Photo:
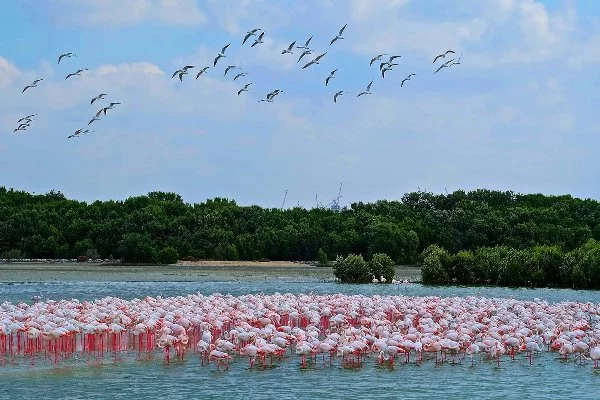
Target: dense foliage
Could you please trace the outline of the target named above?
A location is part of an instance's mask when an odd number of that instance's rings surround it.
[[[600,242],[590,238],[581,246],[569,252],[563,252],[558,246],[540,246],[524,249],[515,249],[504,246],[492,247],[482,247],[474,251],[464,250],[452,254],[433,244],[422,253],[422,278],[424,283],[435,284],[494,285],[506,286],[561,287],[584,289],[600,289]]]
[[[465,250],[455,268],[468,268],[479,247],[507,246],[494,251],[501,252],[513,247],[517,258],[518,250],[539,246],[553,246],[562,254],[580,248],[590,237],[600,241],[600,203],[593,200],[574,199],[570,196],[521,195],[510,192],[480,190],[440,195],[423,192],[408,193],[399,201],[378,201],[370,204],[356,203],[340,212],[320,208],[306,209],[299,207],[285,210],[236,205],[235,201],[219,198],[196,204],[185,204],[180,196],[174,193],[154,192],[120,201],[96,201],[90,204],[67,199],[59,192],[36,195],[0,188],[0,256],[40,258],[74,258],[80,255],[121,258],[133,262],[157,262],[162,250],[170,246],[181,256],[209,259],[274,260],[317,260],[319,247],[332,258],[337,255],[362,254],[368,259],[380,252],[388,254],[395,263],[415,263],[420,252],[433,243],[451,254]],[[592,279],[588,258],[586,264],[574,265],[569,277],[575,273],[579,280]],[[555,256],[544,253],[541,258]],[[565,272],[560,270],[560,282]]]
[[[395,274],[395,264],[391,258],[387,255],[382,253],[375,253],[369,262],[365,261],[362,255],[358,255],[350,254],[345,258],[338,256],[333,266],[335,277],[345,283],[368,283],[375,279],[379,280],[382,276],[390,284]]]

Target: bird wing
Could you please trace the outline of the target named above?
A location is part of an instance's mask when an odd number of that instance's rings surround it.
[[[322,54],[317,57],[315,61],[318,61],[328,53],[326,52]]]
[[[254,33],[250,33],[250,32],[246,34],[243,40],[242,44],[246,44],[245,43],[249,37],[254,35]]]
[[[65,80],[74,75],[75,74],[72,73],[68,74],[65,78]]]
[[[287,50],[290,51],[291,51],[293,47],[296,43],[296,41],[293,42],[289,45]]]
[[[250,46],[253,47],[259,43],[259,40],[255,40],[253,44]]]
[[[434,58],[433,63],[434,63],[438,60],[436,59],[443,58],[445,57],[445,54],[439,54],[441,55],[438,55]]]
[[[104,109],[100,109],[95,115],[96,118],[100,116],[103,110]]]
[[[243,90],[244,92],[244,89],[240,89],[237,93],[238,97],[240,95]]]
[[[305,43],[305,47],[309,47],[308,46],[313,37],[312,35]]]
[[[370,66],[372,66],[372,65],[377,59],[377,57],[373,57],[375,58],[372,58],[370,62]]]
[[[331,41],[329,45],[330,46],[339,38],[337,37],[338,36],[334,37]]]
[[[445,54],[452,53],[454,54],[456,52],[452,50],[447,50],[445,53]]]
[[[445,64],[443,64],[433,73],[435,74],[441,70],[442,68],[447,67]]]
[[[389,71],[389,68],[385,68],[381,71],[382,77],[383,78],[385,77],[385,73],[388,69]]]
[[[341,36],[347,25],[346,23],[340,30],[338,36]]]
[[[181,72],[181,70],[178,70],[174,72],[172,76],[173,79],[177,74]]]
[[[380,64],[380,72],[384,67],[384,66],[388,64],[388,62],[383,62],[381,63]]]
[[[311,61],[302,67],[302,69],[304,69],[315,63],[313,59],[312,61]]]
[[[98,99],[100,98],[98,97],[96,97],[92,99],[90,103],[91,104],[92,104]]]
[[[62,58],[66,56],[66,54],[63,54],[59,56],[58,61],[58,65],[62,59]]]
[[[22,91],[23,94],[24,92],[25,91],[29,88],[33,86],[27,85]]]
[[[228,47],[229,47],[231,43],[223,47],[221,53],[224,54],[224,53]]]
[[[408,81],[408,78],[404,78],[406,79],[403,79],[401,83],[401,87],[403,87],[403,83],[404,84],[407,79]]]
[[[184,67],[185,70],[194,68],[196,66],[190,65],[188,65]]]
[[[213,66],[216,66],[216,64],[221,57],[221,55],[218,55],[214,60]]]
[[[373,83],[373,81],[372,81],[368,84],[367,88],[367,92],[371,90],[370,89]]]
[[[327,86],[329,81],[331,78],[331,76],[328,76],[326,79],[326,86]]]
[[[259,40],[261,40],[261,42],[264,36],[265,32],[263,30],[259,36]]]

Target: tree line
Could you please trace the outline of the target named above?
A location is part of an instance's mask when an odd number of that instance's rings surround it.
[[[0,187],[0,257],[21,255],[30,258],[74,258],[81,255],[98,256],[93,258],[118,258],[131,262],[155,262],[161,258],[190,257],[199,259],[284,260],[317,260],[319,249],[333,260],[338,255],[361,254],[367,259],[378,253],[386,253],[397,264],[417,263],[419,255],[430,245],[436,245],[452,254],[464,250],[473,252],[480,248],[504,246],[514,249],[525,249],[537,246],[554,246],[564,252],[569,252],[583,245],[589,239],[600,240],[600,203],[595,200],[537,194],[519,194],[509,191],[476,190],[468,192],[458,191],[448,194],[435,194],[422,191],[407,193],[398,201],[383,200],[372,203],[354,203],[338,212],[322,208],[307,209],[300,207],[281,209],[237,205],[232,199],[216,198],[193,204],[187,203],[176,193],[154,192],[121,200],[85,202],[68,199],[61,193],[54,191],[38,195]]]

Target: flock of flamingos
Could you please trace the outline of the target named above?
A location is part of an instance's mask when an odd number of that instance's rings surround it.
[[[538,299],[531,301],[481,297],[447,298],[433,297],[290,294],[271,295],[246,295],[237,297],[219,294],[125,300],[113,297],[81,302],[77,299],[14,304],[7,302],[0,304],[0,363],[5,365],[45,363],[51,365],[67,360],[96,363],[108,358],[119,360],[126,354],[142,359],[151,359],[157,354],[168,364],[173,356],[182,359],[189,353],[203,365],[216,364],[217,369],[228,370],[232,360],[247,360],[250,368],[269,368],[275,360],[296,358],[300,368],[328,367],[334,364],[343,368],[361,368],[368,359],[390,368],[398,361],[448,363],[476,362],[508,367],[516,356],[532,365],[541,352],[556,352],[554,359],[584,364],[591,359],[596,369],[600,358],[600,303],[565,302],[552,304]]]

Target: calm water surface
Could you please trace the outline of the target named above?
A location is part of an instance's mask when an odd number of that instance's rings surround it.
[[[344,370],[334,361],[332,368],[317,364],[305,370],[300,369],[296,355],[275,362],[275,368],[264,370],[247,368],[247,361],[241,359],[233,362],[229,371],[216,371],[214,365],[201,367],[198,359],[190,352],[185,360],[163,365],[161,354],[157,352],[154,359],[143,362],[127,356],[116,362],[108,355],[102,365],[88,365],[84,360],[54,367],[42,365],[32,367],[25,363],[0,366],[0,399],[163,399],[259,399],[266,398],[289,399],[393,399],[397,398],[454,399],[472,398],[501,399],[600,399],[600,372],[594,370],[589,362],[582,366],[576,363],[559,361],[555,354],[542,353],[530,367],[527,359],[518,357],[512,362],[506,356],[498,369],[494,363],[476,359],[474,368],[467,362],[435,366],[431,360],[421,365],[397,363],[394,370],[377,367],[375,358],[367,359],[362,369]],[[428,296],[457,296],[480,295],[488,297],[512,297],[525,300],[544,299],[552,302],[577,300],[600,302],[600,292],[566,290],[444,287],[427,287],[415,284],[397,288],[391,285],[342,285],[331,282],[319,275],[279,274],[275,276],[259,275],[252,279],[220,280],[221,275],[208,273],[204,280],[184,281],[96,281],[16,281],[0,283],[0,301],[31,302],[31,296],[42,295],[46,299],[77,298],[84,301],[112,295],[127,299],[158,295],[167,296],[184,295],[197,292],[208,295],[217,292],[224,294],[241,295],[249,293],[330,293]]]

